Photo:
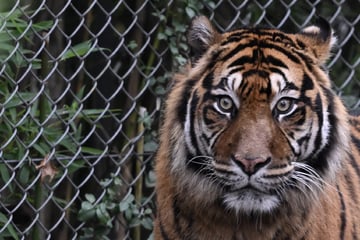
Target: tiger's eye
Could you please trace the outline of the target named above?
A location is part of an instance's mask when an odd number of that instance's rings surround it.
[[[219,97],[218,104],[221,109],[222,110],[227,112],[231,110],[233,106],[233,102],[230,97],[225,96],[220,98]]]
[[[276,108],[279,113],[285,113],[291,110],[291,109],[293,105],[293,101],[291,99],[287,98],[282,98],[284,99],[280,99],[276,105]]]

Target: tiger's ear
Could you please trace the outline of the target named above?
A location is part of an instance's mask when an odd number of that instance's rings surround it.
[[[319,61],[316,63],[320,65],[325,63],[331,55],[331,51],[336,43],[336,38],[333,34],[333,31],[329,23],[325,19],[320,17],[315,25],[309,26],[304,29],[297,35],[299,40],[301,40],[306,46],[308,50],[308,54],[311,54]]]
[[[191,61],[193,62],[199,59],[207,50],[211,45],[215,43],[217,39],[220,35],[215,29],[207,17],[203,16],[198,16],[193,19],[187,32],[187,41],[190,47],[190,51]]]

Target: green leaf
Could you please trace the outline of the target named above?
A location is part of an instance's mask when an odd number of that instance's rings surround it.
[[[38,151],[43,157],[46,156],[50,149],[45,143],[40,142],[38,143],[34,143],[33,148],[34,146],[34,149]]]
[[[70,162],[72,163],[67,166],[68,174],[71,174],[82,168],[84,168],[86,164],[85,160],[76,160],[72,162]]]
[[[144,151],[147,152],[154,152],[156,149],[157,151],[158,145],[155,141],[148,141],[150,142],[146,142],[144,145]]]
[[[127,44],[127,47],[131,50],[133,50],[137,48],[138,47],[138,43],[137,45],[136,41],[132,40]]]
[[[4,105],[5,108],[11,108],[19,106],[25,104],[33,99],[36,95],[35,93],[27,92],[20,92]]]
[[[188,7],[185,8],[186,14],[187,14],[189,18],[191,18],[195,17],[196,13],[192,8]]]
[[[83,210],[90,210],[94,208],[94,205],[89,202],[85,201],[83,203],[82,201],[81,208]]]
[[[153,229],[153,220],[150,218],[143,218],[141,221],[141,225],[146,229],[151,230]]]
[[[78,214],[78,219],[81,221],[86,221],[91,220],[95,217],[96,213],[95,207],[94,209],[92,205],[91,204],[92,208],[90,209],[83,209],[85,208],[80,209],[79,213]],[[83,202],[82,205],[83,208],[83,204],[86,202]]]
[[[8,219],[4,214],[0,212],[0,223],[7,223],[8,221]]]
[[[165,35],[169,36],[173,36],[174,34],[174,32],[172,28],[168,27],[167,27],[164,32],[165,34]]]
[[[63,146],[65,149],[71,153],[75,153],[76,151],[77,146],[76,146],[69,136],[67,136],[63,138],[59,143],[59,145]],[[60,135],[59,136],[60,138]]]
[[[50,29],[54,24],[54,21],[50,20],[46,21],[42,21],[34,24],[32,24],[32,28],[36,30],[37,32]]]
[[[76,57],[80,57],[92,52],[101,51],[99,50],[104,50],[104,48],[95,48],[91,49],[92,45],[91,41],[87,41],[76,45],[67,50],[63,55],[60,60],[62,61],[71,58]]]
[[[144,214],[148,215],[152,214],[152,209],[148,208],[146,208],[144,212]]]
[[[81,204],[81,208],[78,214],[78,219],[81,221],[86,221],[90,220],[94,218],[96,214],[96,208],[95,210],[94,205],[87,201],[83,201]]]
[[[99,155],[103,153],[105,151],[103,150],[94,148],[83,146],[81,148],[81,152],[84,153],[90,154],[93,155]]]
[[[119,207],[120,212],[123,212],[127,210],[128,208],[129,210],[129,206],[130,206],[128,202],[120,202]]]
[[[117,186],[121,186],[122,184],[122,180],[120,178],[116,177],[115,179],[114,177],[114,185]]]
[[[160,40],[167,40],[168,36],[165,34],[161,32],[159,34],[158,32],[157,38]]]
[[[96,200],[95,196],[92,194],[85,194],[85,197],[87,201],[93,204]]]
[[[0,166],[0,171],[1,179],[2,179],[4,183],[8,183],[10,178],[9,170],[6,164],[1,163]],[[11,192],[13,190],[12,188],[12,184],[7,185],[9,186]],[[0,220],[1,222],[1,218]]]
[[[6,228],[10,234],[13,239],[17,240],[19,239],[17,234],[14,228],[11,224],[8,219],[4,214],[0,212],[0,223],[7,224],[5,223],[9,224],[6,227]],[[0,225],[1,227],[1,224]]]
[[[112,226],[111,220],[111,216],[110,215],[106,209],[106,207],[105,203],[101,203],[96,210],[96,215],[97,217],[103,225],[107,225],[106,226],[111,228]]]
[[[27,166],[23,165],[20,171],[19,175],[19,179],[20,183],[24,185],[24,186],[29,183],[30,173],[29,168]]]

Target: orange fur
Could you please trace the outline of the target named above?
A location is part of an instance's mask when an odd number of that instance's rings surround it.
[[[205,17],[199,17],[193,21],[188,37],[190,47],[195,48],[192,60],[181,72],[174,75],[173,84],[165,103],[163,124],[160,133],[160,145],[156,156],[157,194],[157,213],[154,230],[156,239],[172,240],[195,239],[201,240],[234,239],[240,240],[255,239],[357,239],[360,233],[360,116],[350,116],[339,98],[330,89],[331,84],[328,76],[320,67],[329,58],[331,47],[334,42],[331,31],[324,22],[320,27],[312,26],[297,34],[289,34],[273,29],[241,29],[222,34],[217,33]],[[222,108],[219,100],[225,96],[233,101],[232,108]]]

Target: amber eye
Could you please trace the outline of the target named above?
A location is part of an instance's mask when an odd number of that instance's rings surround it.
[[[276,105],[276,110],[277,108],[278,113],[283,114],[287,113],[292,109],[293,105],[293,100],[289,98],[283,98],[279,100]]]
[[[218,105],[220,109],[221,110],[225,112],[230,112],[232,110],[233,106],[233,102],[231,98],[227,96],[222,96],[218,98]]]

